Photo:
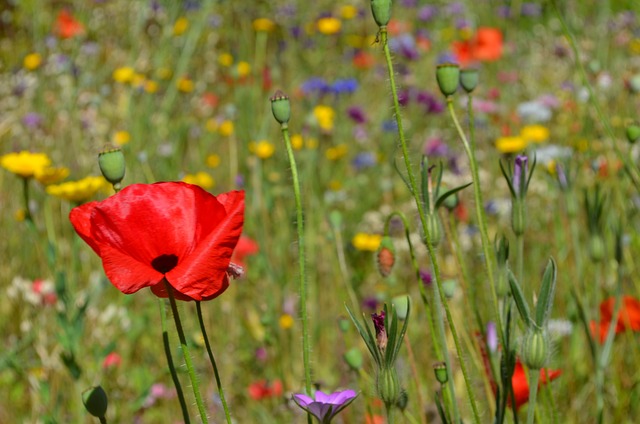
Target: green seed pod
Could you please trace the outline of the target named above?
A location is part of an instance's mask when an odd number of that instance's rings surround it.
[[[457,282],[458,281],[450,279],[452,280],[446,280],[442,282],[442,288],[443,292],[447,299],[450,299],[454,297],[457,286]]]
[[[538,370],[545,366],[549,353],[548,339],[544,331],[538,328],[531,328],[525,336],[522,345],[522,350],[521,354],[523,363],[531,370]]]
[[[379,27],[383,27],[387,25],[390,20],[391,16],[391,10],[392,0],[371,0],[371,8],[373,17],[376,23]]]
[[[105,392],[101,386],[97,386],[89,389],[83,393],[83,403],[87,411],[92,415],[96,417],[100,418],[105,416],[108,404],[108,400],[107,396]]]
[[[433,367],[435,375],[437,381],[442,385],[446,384],[448,380],[448,374],[446,364],[445,362],[439,362],[435,364],[434,363]]]
[[[125,160],[121,149],[118,148],[112,149],[105,150],[99,153],[98,158],[99,167],[105,179],[111,183],[114,187],[118,189],[121,182],[125,175]]]
[[[392,303],[395,309],[397,316],[400,320],[405,320],[407,317],[409,309],[410,298],[406,295],[400,295],[402,296],[397,296],[392,299]]]
[[[451,195],[447,197],[446,197],[442,204],[449,212],[451,212],[458,206],[459,202],[459,198],[457,193],[455,193]]]
[[[436,71],[436,77],[438,85],[442,94],[446,97],[453,95],[457,90],[459,84],[460,78],[460,72],[459,65],[450,63],[446,63],[437,66]]]
[[[626,127],[626,136],[629,143],[634,144],[640,139],[640,125],[636,124],[632,124]]]
[[[477,86],[479,81],[479,73],[477,69],[472,68],[468,68],[460,71],[460,84],[467,93],[471,93]]]
[[[591,258],[594,262],[599,262],[603,260],[605,255],[605,244],[602,236],[596,234],[591,236],[589,244],[589,251]]]
[[[343,333],[346,333],[349,329],[351,325],[351,323],[349,319],[343,316],[340,316],[338,319],[338,325],[340,329]]]
[[[290,118],[291,111],[289,98],[282,91],[278,90],[270,99],[271,103],[271,107],[273,115],[277,122],[281,124],[287,124]]]
[[[378,395],[386,405],[395,405],[400,394],[400,389],[397,374],[394,368],[383,368],[379,370],[376,383]]]
[[[355,371],[359,370],[363,364],[363,356],[360,350],[356,348],[349,349],[344,355],[344,359],[351,369]]]

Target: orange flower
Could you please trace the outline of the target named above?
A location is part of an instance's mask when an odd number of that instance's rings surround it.
[[[271,383],[267,382],[267,380],[260,380],[251,384],[248,389],[249,395],[252,399],[257,400],[262,400],[268,398],[281,396],[283,392],[283,386],[281,380],[275,380]]]
[[[85,30],[83,24],[75,19],[75,18],[68,10],[64,9],[59,12],[56,20],[55,29],[56,34],[63,38],[70,38],[84,34]]]
[[[374,65],[375,61],[374,57],[369,53],[362,51],[358,51],[353,58],[353,66],[357,69],[364,70],[368,69]]]
[[[624,332],[628,329],[632,331],[640,331],[640,301],[630,296],[623,296],[622,301],[621,309],[618,316],[614,331],[617,334]],[[612,297],[602,302],[600,306],[600,323],[596,324],[594,320],[591,323],[591,330],[594,336],[598,336],[600,343],[604,343],[607,335],[608,329],[613,317],[615,306],[615,298]]]
[[[474,61],[494,61],[500,59],[502,55],[503,45],[503,39],[501,31],[497,28],[481,27],[477,31],[473,38],[469,40],[461,42],[454,42],[452,46],[455,55],[461,66],[465,66]]]

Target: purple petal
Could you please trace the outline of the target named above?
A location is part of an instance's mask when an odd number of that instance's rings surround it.
[[[294,399],[298,404],[299,405],[304,408],[308,406],[310,404],[314,402],[314,400],[308,396],[304,394],[294,394]]]

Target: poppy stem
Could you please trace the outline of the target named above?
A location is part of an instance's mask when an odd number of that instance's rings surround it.
[[[435,253],[435,249],[431,241],[431,235],[428,229],[426,218],[410,159],[403,128],[400,108],[396,86],[393,65],[388,40],[387,27],[380,27],[379,35],[387,65],[397,127],[411,193],[414,198],[425,237],[425,242],[432,267],[435,281],[440,302],[435,302],[437,319],[444,329],[442,309],[437,305],[441,305],[445,313],[451,334],[453,338],[457,354],[460,359],[459,365],[462,372],[469,401],[473,412],[474,422],[479,423],[480,419],[466,364],[453,318],[443,291],[440,272]],[[454,420],[459,422],[460,416],[453,385],[452,383],[449,387],[452,401]],[[445,360],[448,360],[448,354],[447,345],[442,345]]]
[[[296,209],[296,218],[298,241],[298,256],[300,285],[299,289],[300,293],[300,311],[302,324],[303,352],[303,359],[305,378],[305,389],[308,395],[312,395],[311,386],[310,349],[306,299],[307,299],[307,290],[305,266],[305,247],[303,215],[301,199],[301,195],[297,167],[289,135],[287,123],[282,123],[281,129],[285,143],[292,176]],[[310,413],[308,417],[310,422]]]
[[[186,403],[179,379],[178,378],[173,361],[170,346],[166,318],[166,304],[164,299],[159,298],[159,302],[161,317],[163,344],[168,365],[181,407],[183,415],[184,424],[190,424],[190,420]]]
[[[207,424],[208,422],[206,410],[201,396],[197,379],[184,333],[181,322],[175,298],[173,292],[173,288],[165,278],[163,280],[169,299],[175,323],[181,345],[183,355],[192,386],[197,406],[203,423]]]
[[[208,355],[213,368],[214,373],[218,389],[219,394],[224,411],[227,423],[231,424],[231,419],[227,403],[225,397],[218,370],[214,356],[209,342],[204,323],[202,315],[201,302],[196,300],[196,306],[197,314],[202,334]]]

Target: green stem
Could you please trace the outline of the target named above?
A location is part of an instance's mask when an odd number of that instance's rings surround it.
[[[101,424],[107,424],[107,421],[105,417],[103,416],[98,418],[100,419],[99,420]]]
[[[164,299],[158,298],[159,302],[161,318],[161,322],[163,337],[163,344],[169,369],[176,391],[183,415],[184,424],[189,424],[190,420],[186,403],[179,379],[173,362],[169,339],[166,318],[166,304]]]
[[[30,211],[29,204],[30,200],[29,187],[29,178],[23,178],[25,177],[22,178],[23,184],[23,196],[25,212],[25,220],[29,223],[33,223],[33,218]]]
[[[163,280],[169,298],[172,311],[182,350],[183,355],[192,386],[195,398],[201,418],[203,423],[207,424],[208,422],[206,410],[200,393],[199,386],[194,367],[191,358],[189,350],[182,326],[175,298],[173,292],[173,288],[165,277]]]
[[[224,393],[215,359],[209,342],[202,315],[201,302],[196,300],[196,307],[198,319],[205,345],[210,361],[212,365],[221,402],[224,410],[227,423],[231,424],[231,419]]]
[[[298,241],[298,256],[300,285],[299,289],[300,293],[300,309],[302,324],[303,359],[305,378],[305,387],[307,394],[311,395],[311,385],[310,352],[308,322],[307,313],[307,289],[305,267],[305,245],[303,215],[300,188],[297,167],[288,131],[288,124],[281,124],[281,129],[285,143],[292,176],[296,208],[296,218]]]
[[[524,284],[524,235],[516,235],[517,249],[517,262],[518,270],[517,268],[518,276],[518,283],[523,287],[527,287]],[[533,288],[530,288],[531,293],[533,290]]]
[[[529,373],[529,401],[527,419],[527,424],[533,424],[534,420],[535,412],[536,400],[537,396],[540,373],[538,369],[532,370],[531,369]]]
[[[388,44],[388,36],[386,27],[380,27],[380,35],[388,70],[394,106],[395,117],[396,119],[405,166],[407,170],[411,193],[415,200],[426,240],[426,245],[434,273],[434,279],[436,283],[438,294],[446,315],[447,320],[455,345],[464,379],[467,392],[472,409],[475,423],[480,423],[479,413],[470,381],[455,324],[442,288],[440,273],[435,254],[435,250],[431,242],[431,236],[428,231],[426,219],[409,156],[408,150],[403,128],[397,92],[393,67],[390,50]],[[454,407],[455,421],[459,422],[459,412],[454,398]],[[438,319],[442,320],[441,312]],[[446,351],[446,345],[442,347]]]
[[[476,212],[481,238],[486,269],[489,279],[490,289],[494,306],[494,314],[496,318],[499,333],[503,346],[505,341],[504,330],[501,315],[499,311],[499,304],[495,287],[494,269],[495,257],[488,235],[486,221],[486,217],[484,212],[482,194],[480,189],[481,185],[474,151],[471,147],[460,125],[454,110],[452,98],[450,95],[447,99],[447,107],[460,137],[469,160],[472,176],[474,191]]]

